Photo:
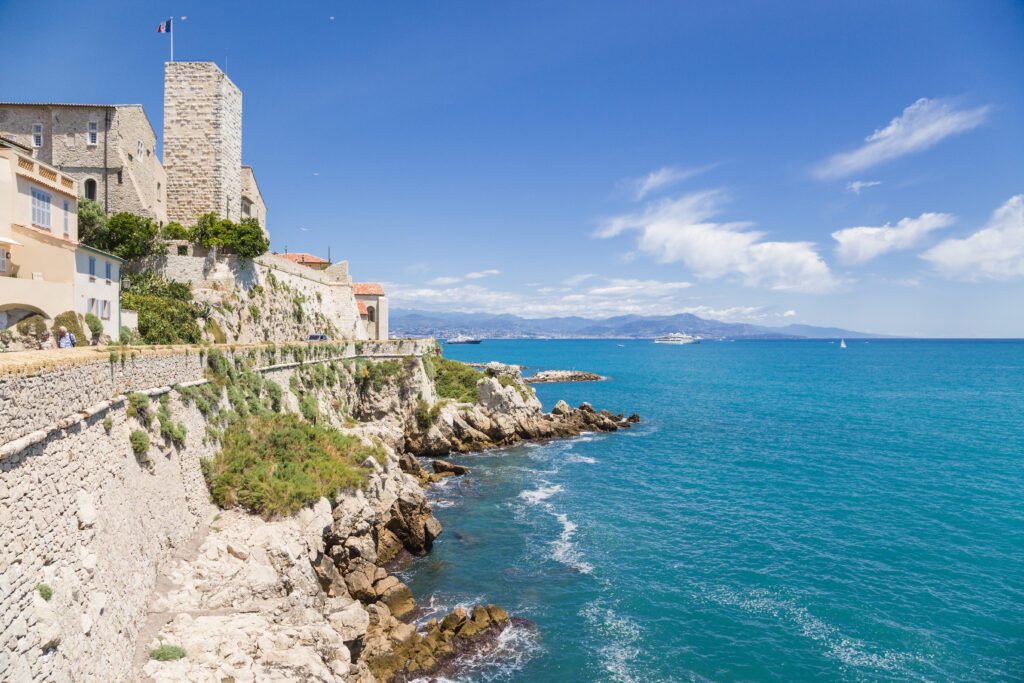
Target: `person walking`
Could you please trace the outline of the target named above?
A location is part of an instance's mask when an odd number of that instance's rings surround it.
[[[60,326],[57,342],[57,347],[61,349],[75,347],[77,342],[75,335],[69,331],[65,326]]]

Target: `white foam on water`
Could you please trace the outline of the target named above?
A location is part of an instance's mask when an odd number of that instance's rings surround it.
[[[435,593],[430,595],[426,605],[420,605],[422,613],[416,621],[418,627],[427,623],[430,619],[435,617],[439,618],[459,607],[470,611],[473,606],[486,603],[484,596],[476,596],[465,598],[457,598],[453,596],[439,596]]]
[[[526,501],[531,504],[537,504],[565,490],[561,485],[549,485],[547,486],[542,486],[534,490],[525,490],[521,492],[518,497]]]
[[[799,631],[802,636],[822,645],[826,656],[850,667],[867,668],[912,677],[920,677],[907,665],[912,662],[926,662],[926,657],[906,652],[883,650],[844,634],[837,627],[814,615],[794,599],[781,596],[764,589],[753,590],[743,594],[722,587],[705,592],[705,596],[716,604],[737,607],[750,614],[770,616]]]
[[[608,607],[598,599],[587,604],[580,612],[592,629],[599,633],[604,644],[599,647],[598,653],[605,671],[610,675],[609,679],[618,683],[650,683],[651,679],[646,672],[637,671],[636,660],[640,653],[639,644],[642,638],[642,632],[638,624],[629,618],[619,614],[613,608]]]
[[[542,651],[542,647],[538,640],[535,630],[520,624],[510,623],[499,635],[494,647],[470,655],[457,658],[453,664],[459,673],[456,679],[434,676],[411,679],[409,683],[443,683],[469,680],[482,681],[497,681],[508,680],[530,660]]]
[[[558,539],[552,542],[552,558],[561,563],[585,574],[592,574],[593,566],[582,559],[581,553],[571,541],[578,526],[568,518],[566,514],[551,512],[562,525],[562,531]]]
[[[596,459],[592,457],[575,454],[571,454],[566,458],[566,462],[572,463],[595,464],[597,463]]]

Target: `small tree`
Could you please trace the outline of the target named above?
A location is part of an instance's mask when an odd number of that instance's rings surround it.
[[[170,222],[162,228],[161,235],[164,239],[179,240],[190,240],[190,230],[179,223],[175,222]]]
[[[94,246],[98,243],[106,242],[107,218],[100,204],[92,200],[81,197],[78,202],[77,212],[78,222],[78,238],[81,243]]]
[[[55,342],[59,339],[59,328],[63,326],[72,334],[74,335],[78,344],[81,344],[88,339],[85,334],[81,326],[80,317],[73,311],[66,311],[57,315],[54,319],[52,330]]]
[[[96,231],[85,244],[107,251],[125,260],[130,260],[166,252],[166,246],[159,238],[159,228],[151,219],[122,211],[108,218],[104,229]]]

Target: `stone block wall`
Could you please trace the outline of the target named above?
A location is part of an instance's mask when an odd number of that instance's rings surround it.
[[[48,367],[34,374],[10,372],[0,376],[1,415],[31,413],[39,403],[10,401],[41,385],[64,392],[90,378],[109,392],[146,387],[154,413],[160,396],[167,393],[172,420],[187,427],[185,442],[179,449],[161,439],[156,421],[149,427],[126,413],[125,396],[108,394],[96,404],[81,405],[104,393],[69,396],[68,401],[48,401],[60,405],[67,414],[45,429],[42,439],[15,444],[0,436],[0,680],[21,683],[40,681],[124,681],[130,679],[137,636],[145,623],[158,572],[179,549],[185,549],[215,514],[201,473],[200,460],[213,455],[215,447],[207,442],[205,417],[193,406],[180,401],[176,392],[153,384],[201,379],[203,366],[194,350],[171,349],[130,359],[104,382],[112,368],[97,368],[93,362]],[[431,339],[367,345],[359,355],[369,357],[420,355],[434,346]],[[286,388],[299,363],[282,362],[261,369],[266,376]],[[149,433],[150,448],[142,455],[133,452],[129,435],[138,429]],[[296,398],[286,392],[286,403],[294,408]],[[329,353],[322,359],[306,360],[306,364],[332,360]],[[22,415],[22,424],[34,422],[33,415]],[[250,353],[257,349],[239,348],[235,353]],[[51,593],[45,600],[43,586]]]
[[[213,212],[236,221],[240,220],[242,121],[242,93],[213,62],[167,62],[165,67],[164,116],[164,165],[167,175],[168,219],[190,226],[200,214]]]

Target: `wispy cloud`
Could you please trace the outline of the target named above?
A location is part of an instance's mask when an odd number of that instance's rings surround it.
[[[1024,195],[1015,195],[996,210],[984,227],[966,238],[945,240],[922,254],[922,258],[930,262],[942,273],[955,278],[974,281],[987,279],[996,280],[1008,280],[1024,276]]]
[[[431,279],[427,284],[434,285],[448,285],[457,283],[461,281],[461,277],[449,276],[442,276]]]
[[[916,218],[903,218],[894,226],[888,224],[878,227],[853,227],[835,231],[831,235],[838,243],[836,250],[841,261],[848,264],[859,264],[864,263],[890,251],[910,249],[932,231],[950,226],[956,221],[955,215],[941,213],[925,213]]]
[[[851,192],[858,195],[864,190],[873,187],[881,185],[881,181],[869,180],[864,181],[860,180],[847,182],[846,189]]]
[[[921,98],[906,108],[899,117],[893,118],[886,127],[875,131],[865,139],[865,144],[854,150],[836,154],[813,169],[816,176],[824,180],[844,177],[906,155],[928,149],[947,137],[973,129],[983,123],[991,107],[986,106],[970,109],[957,109],[947,101]]]
[[[717,222],[713,220],[721,213],[727,200],[725,193],[719,189],[692,193],[647,205],[641,213],[613,217],[595,235],[601,238],[610,238],[632,230],[639,233],[637,248],[662,263],[682,263],[699,278],[718,278],[737,275],[746,286],[785,290],[820,292],[830,289],[836,284],[829,269],[810,242],[761,241],[765,233],[749,230],[751,222]]]
[[[597,275],[589,273],[582,274],[579,274],[565,278],[562,282],[567,286],[574,287],[586,281],[597,277]]]
[[[627,190],[637,200],[641,200],[652,194],[669,188],[677,184],[714,168],[717,164],[706,165],[706,166],[689,168],[669,166],[665,166],[649,173],[645,177],[620,180],[619,185]]]
[[[787,318],[791,317],[795,317],[798,313],[794,310],[790,309],[782,313],[782,317],[786,317]]]
[[[486,269],[488,270],[476,271],[465,274],[465,279],[471,280],[480,279],[488,277],[500,275],[501,271],[497,269]]]

